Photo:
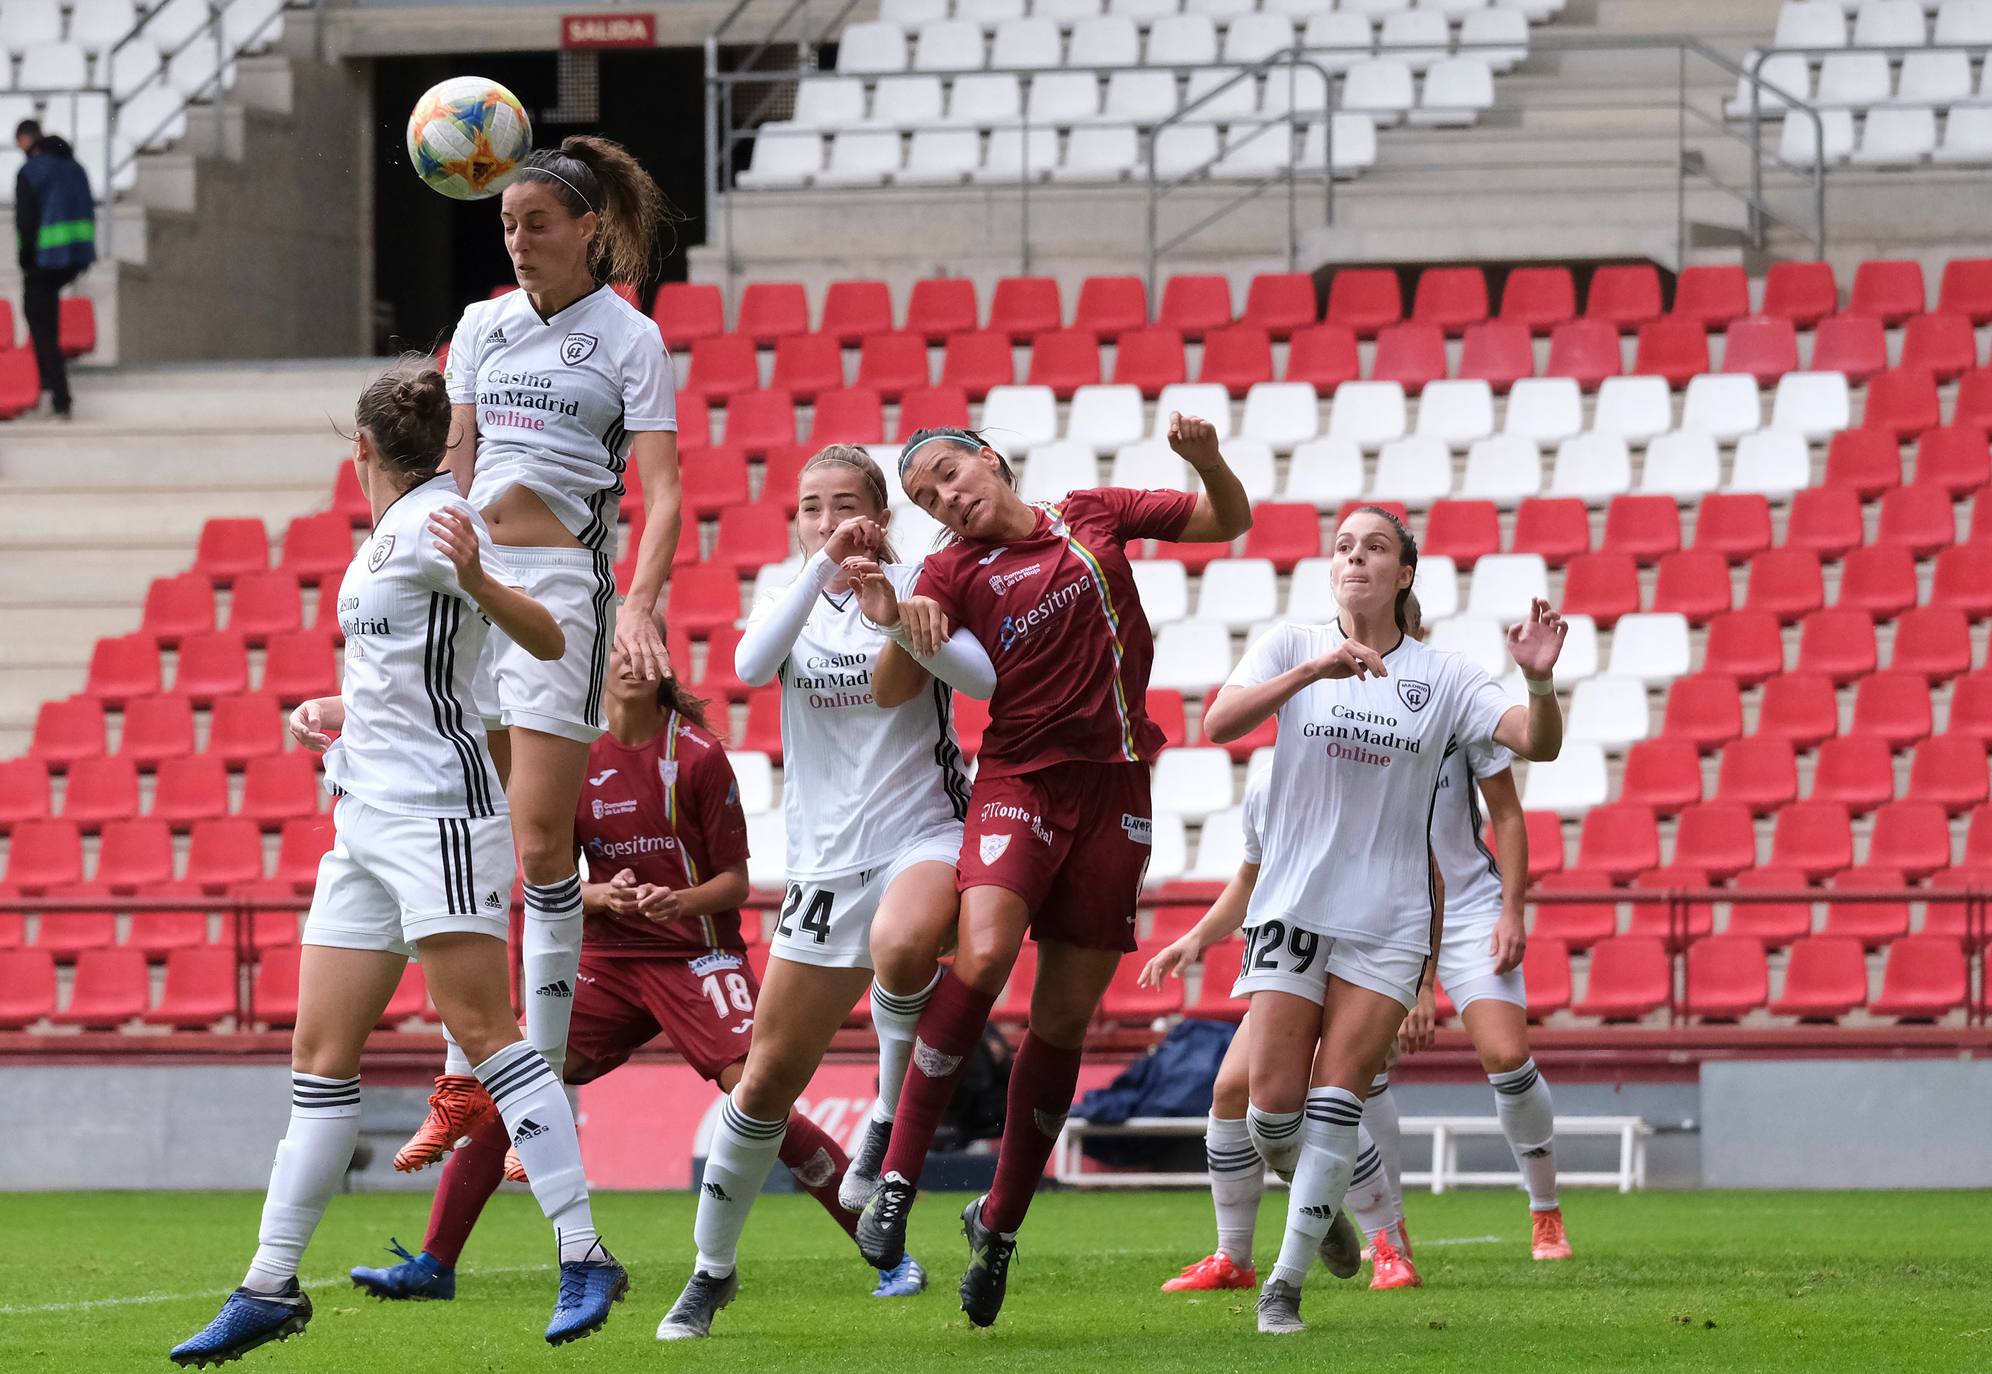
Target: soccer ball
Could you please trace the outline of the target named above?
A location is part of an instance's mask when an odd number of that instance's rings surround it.
[[[477,200],[497,194],[509,183],[531,146],[531,123],[517,98],[505,86],[484,77],[462,76],[441,82],[422,95],[409,118],[406,139],[409,159],[418,175],[433,189],[456,200]]]

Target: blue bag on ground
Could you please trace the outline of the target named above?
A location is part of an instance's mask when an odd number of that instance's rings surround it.
[[[1131,1064],[1107,1086],[1086,1092],[1072,1114],[1098,1124],[1118,1124],[1134,1117],[1176,1116],[1202,1118],[1209,1114],[1216,1075],[1237,1027],[1228,1022],[1190,1019],[1179,1022],[1149,1054]],[[1153,1165],[1190,1146],[1199,1164],[1204,1154],[1201,1140],[1189,1140],[1087,1137],[1083,1142],[1085,1154],[1103,1164],[1118,1166]]]

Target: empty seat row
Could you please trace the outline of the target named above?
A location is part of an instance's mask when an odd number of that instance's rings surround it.
[[[88,832],[100,829],[107,823],[141,816],[166,822],[179,831],[199,821],[234,814],[250,817],[269,829],[279,828],[284,821],[319,814],[322,795],[316,756],[300,751],[263,755],[246,762],[239,805],[231,806],[228,767],[220,754],[188,755],[159,762],[149,806],[140,806],[140,778],[136,763],[126,754],[79,760],[68,766],[61,815]],[[31,757],[0,762],[0,829],[25,820],[48,818],[52,813],[49,772],[45,761]]]
[[[262,827],[247,816],[208,818],[191,824],[184,873],[176,873],[173,831],[166,821],[152,818],[105,821],[91,882],[119,891],[179,879],[218,894],[233,884],[258,881],[272,875],[266,873]],[[22,821],[13,827],[4,881],[19,891],[30,894],[73,886],[84,881],[81,829],[74,821],[60,818]],[[317,827],[323,823],[309,818],[295,818],[285,824]]]
[[[1903,48],[1932,43],[1938,46],[1992,45],[1992,3],[1987,0],[1938,0],[1933,28],[1925,30],[1924,7],[1915,0],[1865,0],[1856,7],[1843,7],[1839,0],[1786,0],[1780,7],[1771,42],[1771,48],[1807,50],[1859,47]]]
[[[1751,112],[1751,88],[1756,87],[1756,107],[1760,118],[1785,118],[1791,100],[1821,108],[1860,110],[1889,105],[1943,108],[1992,101],[1992,92],[1982,71],[1975,81],[1970,56],[1960,50],[1913,52],[1903,58],[1898,70],[1884,53],[1836,53],[1823,60],[1816,77],[1803,58],[1787,56],[1766,57],[1761,70],[1762,85],[1740,76],[1737,92],[1726,109],[1731,118],[1747,118]]]
[[[1219,24],[1234,25],[1260,17],[1283,17],[1299,23],[1326,13],[1324,0],[1167,0],[1029,0],[917,0],[882,0],[879,19],[909,32],[950,19],[971,22],[998,33],[1027,16],[1067,29],[1102,15],[1127,17],[1143,27],[1179,13],[1212,18]],[[1335,11],[1374,20],[1417,7],[1458,20],[1495,6],[1496,0],[1342,0]],[[1532,21],[1545,21],[1563,10],[1562,0],[1528,0],[1514,7]]]
[[[1941,138],[1935,110],[1929,107],[1878,107],[1867,110],[1857,138],[1853,111],[1842,109],[1821,110],[1817,127],[1809,117],[1786,118],[1778,145],[1778,159],[1792,167],[1809,167],[1822,158],[1828,164],[1844,162],[1877,167],[1912,167],[1927,159],[1942,163],[1980,164],[1992,161],[1992,105],[1954,105],[1944,117]]]

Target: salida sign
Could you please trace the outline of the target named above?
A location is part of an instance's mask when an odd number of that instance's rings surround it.
[[[561,46],[568,49],[591,48],[647,47],[656,45],[655,15],[648,13],[565,14],[561,20]]]

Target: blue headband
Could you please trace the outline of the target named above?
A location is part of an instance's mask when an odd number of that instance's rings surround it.
[[[898,466],[898,474],[903,484],[906,473],[914,456],[920,449],[933,442],[945,441],[965,446],[972,446],[979,450],[982,445],[972,436],[963,431],[949,429],[936,433],[910,445],[902,451]]]

